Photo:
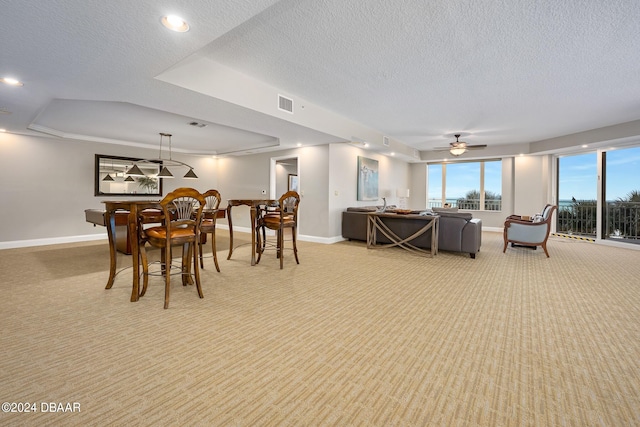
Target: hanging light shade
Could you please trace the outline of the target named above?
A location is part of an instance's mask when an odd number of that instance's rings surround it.
[[[466,146],[458,145],[459,146],[454,146],[450,149],[450,153],[454,156],[459,156],[463,154],[467,151]]]
[[[159,174],[158,173],[158,178],[174,178],[173,174],[172,174],[166,166],[163,166]]]
[[[109,174],[107,174],[103,179],[103,181],[114,181],[113,177]]]
[[[198,179],[198,177],[195,173],[191,167],[188,172],[185,174],[183,178],[188,179]]]
[[[134,164],[133,167],[126,172],[127,175],[140,176],[144,176],[144,174],[137,164]]]

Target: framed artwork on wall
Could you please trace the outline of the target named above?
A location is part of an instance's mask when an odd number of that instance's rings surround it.
[[[288,191],[294,191],[299,192],[298,177],[296,174],[289,174],[288,177]]]
[[[378,200],[378,161],[373,159],[366,158],[358,155],[357,196],[357,201],[374,201]]]

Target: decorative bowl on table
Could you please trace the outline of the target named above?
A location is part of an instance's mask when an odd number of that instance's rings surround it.
[[[393,212],[397,214],[403,215],[407,215],[412,213],[414,211],[407,209],[395,209]]]

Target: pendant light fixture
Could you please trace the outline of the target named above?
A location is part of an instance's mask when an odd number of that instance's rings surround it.
[[[143,159],[136,163],[156,163],[161,162],[162,166],[160,171],[157,176],[159,178],[174,178],[173,174],[168,167],[185,167],[189,169],[187,173],[182,177],[186,179],[197,179],[198,177],[195,173],[192,166],[180,161],[172,159],[171,133],[160,133],[159,153],[158,159]],[[132,168],[127,171],[126,174],[132,176],[145,176],[144,172],[135,163]],[[169,159],[162,158],[162,147],[164,138],[168,138],[168,143]]]

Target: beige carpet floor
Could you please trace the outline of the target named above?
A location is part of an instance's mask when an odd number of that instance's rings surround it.
[[[423,258],[398,249],[368,250],[363,242],[345,242],[329,245],[300,242],[300,266],[288,252],[283,271],[272,253],[256,267],[249,266],[249,246],[238,247],[231,260],[226,260],[227,234],[219,232],[221,274],[216,272],[209,257],[202,274],[205,299],[199,299],[194,287],[174,282],[169,310],[163,310],[164,291],[161,277],[152,278],[147,294],[136,303],[130,302],[131,269],[120,272],[112,289],[104,290],[108,274],[108,250],[106,241],[0,251],[1,284],[0,395],[2,402],[36,403],[36,413],[0,413],[0,425],[57,426],[122,425],[295,426],[640,426],[640,252],[563,238],[550,239],[548,260],[540,249],[509,248],[503,255],[501,234],[484,232],[481,252],[475,260],[461,254],[442,252],[434,258]],[[52,403],[79,404],[80,412],[42,412]],[[119,265],[129,265],[130,258],[120,254]]]

